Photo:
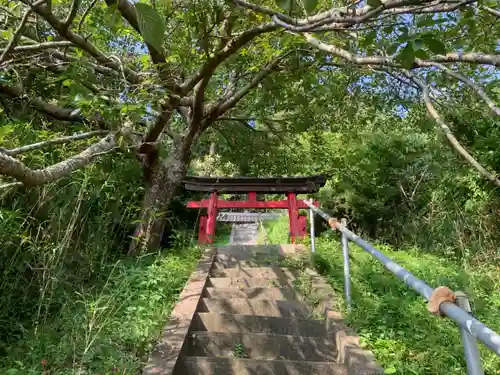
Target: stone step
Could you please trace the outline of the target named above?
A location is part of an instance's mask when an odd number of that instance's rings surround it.
[[[235,278],[239,277],[254,278],[278,278],[287,279],[287,273],[283,271],[280,267],[247,267],[241,268],[235,267],[237,268],[211,269],[211,277],[231,277]]]
[[[273,265],[279,264],[285,257],[280,255],[272,255],[262,254],[256,253],[258,254],[243,254],[242,256],[238,256],[223,254],[217,254],[215,260],[217,265],[222,266],[221,268],[242,267],[251,267]]]
[[[345,375],[345,371],[343,367],[333,362],[320,362],[300,361],[278,360],[235,359],[220,357],[184,357],[175,375],[277,375]]]
[[[265,287],[251,288],[219,288],[209,287],[205,289],[203,297],[210,298],[235,298],[258,299],[283,300],[293,300],[297,299],[294,291],[290,288]]]
[[[291,335],[309,337],[326,337],[328,333],[326,321],[318,320],[300,319],[277,317],[230,314],[204,313],[197,313],[193,320],[192,329],[196,331],[239,333],[265,333],[272,334]],[[329,335],[333,340],[334,335]]]
[[[286,280],[282,280],[275,278],[260,278],[238,277],[234,278],[226,277],[210,277],[207,283],[207,287],[226,288],[246,288],[269,287],[277,287],[290,285]]]
[[[194,331],[189,336],[186,348],[186,355],[199,357],[206,356],[260,359],[301,360],[301,361],[322,362],[335,361],[337,356],[335,344],[324,337],[308,337],[259,333],[240,333],[214,332],[202,332]]]
[[[213,263],[212,270],[216,269],[237,268],[246,268],[267,266],[271,266],[279,264],[279,260],[265,259],[248,259],[248,260],[216,261]]]
[[[270,316],[294,318],[308,318],[310,313],[306,307],[298,302],[294,301],[288,301],[257,299],[235,298],[225,299],[227,298],[203,298],[202,301],[199,312],[208,312],[228,314],[256,315],[261,316]]]
[[[256,254],[276,256],[277,255],[293,255],[299,253],[310,253],[307,249],[301,245],[286,244],[278,245],[251,245],[237,244],[235,245],[229,245],[221,246],[217,248],[217,254],[231,255],[240,259],[244,259],[245,257],[252,256]]]

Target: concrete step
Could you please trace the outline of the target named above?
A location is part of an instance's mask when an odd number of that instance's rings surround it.
[[[345,371],[343,367],[333,362],[320,362],[300,361],[278,360],[235,359],[220,357],[185,357],[180,365],[176,375],[275,375],[346,375]]]
[[[281,260],[278,258],[272,258],[268,257],[264,258],[257,258],[242,260],[237,260],[234,258],[224,257],[221,259],[217,257],[212,269],[240,268],[261,267],[265,267],[279,265]]]
[[[294,255],[300,253],[310,253],[307,249],[301,245],[284,244],[280,245],[250,245],[239,244],[235,245],[229,245],[221,246],[217,248],[217,254],[231,255],[240,259],[248,259],[249,256],[253,256],[256,254],[269,255],[273,256],[280,255]]]
[[[294,291],[290,288],[265,287],[251,288],[219,288],[207,287],[202,297],[211,298],[235,298],[258,299],[283,300],[293,300],[297,299]]]
[[[203,298],[202,303],[198,312],[208,312],[230,314],[235,314],[282,317],[295,318],[308,318],[310,314],[309,310],[303,305],[295,301],[282,301],[259,299],[233,298]]]
[[[247,288],[270,287],[277,287],[291,285],[285,280],[281,280],[277,278],[262,278],[240,277],[233,278],[229,277],[210,277],[207,284],[208,287],[225,288]]]
[[[300,271],[298,270],[275,266],[261,267],[243,267],[223,268],[217,265],[212,267],[211,273],[211,277],[248,278],[256,278],[279,279],[281,285],[289,284],[300,278],[306,277],[311,280],[311,283],[315,285],[328,285],[324,279],[314,271],[307,269]]]
[[[323,337],[307,337],[287,335],[281,335],[261,333],[249,333],[201,332],[195,331],[190,334],[187,344],[185,355],[199,357],[206,356],[260,359],[301,360],[301,361],[322,362],[335,361],[337,356],[336,349],[334,343]]]
[[[327,337],[327,328],[326,321],[318,320],[300,319],[277,317],[244,315],[236,314],[197,313],[194,318],[192,326],[192,330],[199,331],[236,333],[262,333],[288,335],[311,337]],[[332,339],[335,336],[331,335]]]
[[[211,269],[211,277],[231,277],[235,278],[239,277],[256,278],[286,278],[287,274],[279,267],[247,267],[241,268],[237,267],[235,268]]]

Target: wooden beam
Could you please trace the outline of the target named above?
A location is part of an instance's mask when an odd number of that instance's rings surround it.
[[[185,178],[183,182],[185,189],[193,191],[228,193],[252,193],[252,196],[257,193],[281,193],[285,194],[292,193],[312,193],[316,192],[326,184],[326,177],[321,175],[306,177],[268,177],[264,178],[242,177],[229,178],[225,177],[216,177],[212,178],[206,177],[198,177],[190,176]]]
[[[241,208],[245,209],[288,209],[289,205],[288,200],[272,201],[257,201],[253,202],[245,201],[233,201],[217,200],[217,209]],[[209,200],[203,200],[199,201],[189,201],[186,206],[188,208],[197,208],[195,209],[209,208]],[[297,209],[304,209],[308,208],[307,205],[300,200],[297,200]],[[319,206],[319,202],[315,201],[313,204],[316,206]]]

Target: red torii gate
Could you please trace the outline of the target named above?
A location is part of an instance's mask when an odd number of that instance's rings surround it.
[[[195,201],[188,201],[186,208],[208,209],[207,216],[201,216],[199,229],[198,242],[202,244],[213,243],[215,236],[215,232],[218,209],[240,208],[245,209],[288,209],[291,242],[294,242],[296,238],[304,237],[306,233],[306,217],[298,215],[298,210],[308,208],[302,201],[297,201],[296,195],[300,194],[317,192],[325,184],[326,180],[324,176],[319,175],[308,177],[271,177],[263,178],[241,177],[232,178],[186,177],[183,183],[187,190],[203,192],[209,192],[211,197],[207,200]],[[226,201],[218,198],[218,193],[235,194],[248,193],[248,199],[244,201]],[[287,200],[271,201],[257,201],[257,193],[262,194],[286,194]],[[314,206],[319,206],[318,202],[314,202]]]

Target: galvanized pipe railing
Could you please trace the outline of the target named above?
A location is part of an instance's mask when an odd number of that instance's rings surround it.
[[[440,312],[445,315],[458,324],[461,333],[462,341],[464,345],[466,362],[469,375],[483,375],[484,372],[482,368],[476,341],[476,339],[482,342],[491,350],[495,353],[500,356],[500,335],[489,328],[481,322],[472,316],[467,299],[465,295],[457,292],[457,304],[449,302],[442,302],[439,306]],[[309,207],[311,211],[320,216],[328,222],[332,228],[338,230],[342,236],[342,246],[344,261],[345,291],[347,309],[351,308],[350,282],[349,265],[348,240],[352,241],[375,258],[388,270],[427,300],[431,299],[434,289],[389,258],[347,228],[345,222],[341,223],[329,215],[313,205],[310,201],[304,200],[304,203]]]

